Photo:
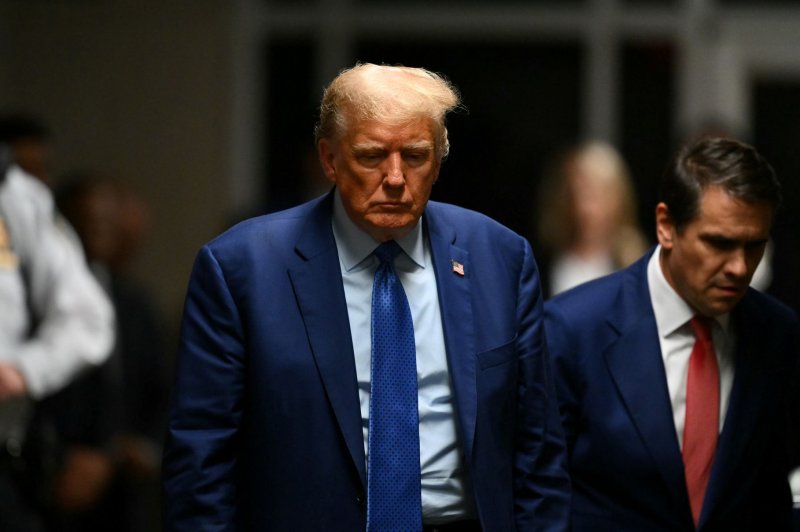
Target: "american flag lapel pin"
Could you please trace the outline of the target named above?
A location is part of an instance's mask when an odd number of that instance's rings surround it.
[[[452,270],[452,271],[458,275],[463,277],[465,274],[465,272],[463,264],[453,259],[451,260]]]

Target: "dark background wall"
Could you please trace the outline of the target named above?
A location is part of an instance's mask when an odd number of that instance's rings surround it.
[[[0,108],[27,108],[48,119],[55,135],[53,175],[77,168],[97,168],[134,188],[153,206],[154,230],[132,269],[154,294],[175,329],[192,260],[199,246],[240,217],[292,205],[320,191],[312,131],[322,86],[340,69],[358,60],[421,66],[444,73],[460,88],[466,109],[449,120],[452,148],[433,198],[457,203],[485,212],[532,239],[537,186],[546,164],[563,146],[602,132],[622,151],[635,180],[641,225],[652,236],[652,215],[659,176],[677,141],[706,114],[713,118],[720,109],[732,117],[733,129],[756,145],[773,162],[786,187],[786,206],[776,228],[776,292],[796,305],[798,187],[800,67],[795,59],[800,12],[789,2],[698,2],[713,10],[682,22],[688,4],[674,0],[648,1],[495,2],[461,1],[414,2],[307,0],[303,2],[195,0],[0,1]],[[593,68],[607,65],[610,87],[599,87]],[[591,97],[597,88],[606,90],[606,100]],[[347,17],[341,15],[340,6],[350,7]]]

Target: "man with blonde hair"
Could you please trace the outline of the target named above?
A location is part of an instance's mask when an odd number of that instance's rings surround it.
[[[324,92],[316,135],[321,166],[334,188],[327,195],[292,209],[244,222],[202,248],[196,261],[186,300],[177,379],[164,464],[167,529],[172,530],[431,530],[566,530],[570,483],[565,473],[564,446],[547,369],[538,273],[527,241],[481,214],[428,200],[449,146],[444,115],[460,105],[456,91],[443,77],[423,69],[360,64],[341,73]]]

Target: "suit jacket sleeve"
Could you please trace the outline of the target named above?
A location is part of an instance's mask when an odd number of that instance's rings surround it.
[[[515,459],[515,501],[517,530],[566,530],[569,516],[570,484],[567,472],[566,455],[563,433],[558,415],[556,394],[550,372],[545,339],[543,313],[543,300],[537,271],[529,244],[525,241],[524,252],[524,261],[519,283],[519,297],[517,308],[519,323],[517,346],[519,361],[519,398],[517,422],[517,451]]]
[[[242,415],[244,381],[244,358],[243,331],[236,305],[230,292],[220,265],[210,249],[204,246],[197,257],[187,293],[182,326],[175,386],[163,463],[166,529],[172,531],[231,530],[235,525],[237,435]]]

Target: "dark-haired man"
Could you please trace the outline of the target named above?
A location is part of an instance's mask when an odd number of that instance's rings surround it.
[[[798,324],[796,316],[784,305],[747,287],[761,258],[780,199],[780,187],[771,167],[752,147],[728,138],[707,138],[693,142],[680,151],[666,172],[656,213],[657,247],[629,268],[555,297],[546,304],[546,329],[568,447],[570,472],[573,480],[572,529],[576,531],[707,530],[789,530],[791,506],[787,478],[786,420],[789,382],[797,362]]]

